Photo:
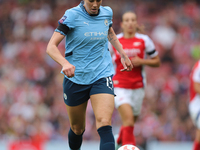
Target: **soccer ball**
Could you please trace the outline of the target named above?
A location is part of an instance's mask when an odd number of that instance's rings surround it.
[[[133,145],[130,145],[129,144],[121,146],[118,150],[140,150],[140,149]]]

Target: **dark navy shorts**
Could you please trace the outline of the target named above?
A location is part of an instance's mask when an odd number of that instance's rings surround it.
[[[69,106],[76,106],[81,104],[89,100],[90,96],[96,94],[100,94],[104,93],[111,94],[115,96],[114,91],[112,77],[110,76],[111,77],[102,78],[91,84],[87,85],[83,85],[77,84],[71,81],[65,77],[64,76],[63,87],[63,92],[64,102]]]

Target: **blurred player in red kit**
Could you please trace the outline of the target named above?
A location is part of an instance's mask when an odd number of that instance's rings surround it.
[[[198,61],[197,61],[192,70],[190,77],[190,95],[189,110],[192,120],[197,129],[196,133],[196,137],[195,138],[193,150],[200,150],[200,60]]]
[[[119,71],[124,67],[120,63],[120,56],[114,47],[110,46],[111,52],[115,66],[116,66],[115,73],[113,79],[115,90],[116,97],[115,98],[115,106],[119,113],[122,120],[123,125],[122,125],[119,133],[116,137],[116,150],[120,145],[131,144],[136,145],[135,138],[133,133],[134,129],[134,124],[137,118],[140,113],[143,100],[145,92],[144,91],[145,80],[144,65],[152,67],[157,67],[160,65],[160,61],[158,53],[155,49],[154,43],[152,41],[147,35],[141,34],[142,28],[138,26],[136,14],[132,12],[127,12],[123,14],[122,19],[121,25],[123,32],[117,35],[118,38],[124,50],[128,56],[132,63],[133,67],[132,72],[123,72]],[[147,54],[150,57],[146,58]]]

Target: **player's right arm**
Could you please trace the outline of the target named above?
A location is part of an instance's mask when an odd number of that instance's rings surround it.
[[[47,47],[46,51],[49,56],[58,63],[62,66],[62,70],[64,74],[68,77],[73,77],[74,75],[75,70],[75,66],[74,66],[68,62],[65,58],[66,57],[63,57],[58,48],[59,43],[63,40],[65,36],[58,32],[54,32],[54,33],[51,38],[47,46]]]

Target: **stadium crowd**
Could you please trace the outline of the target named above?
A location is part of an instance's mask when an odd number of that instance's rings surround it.
[[[70,8],[79,4],[81,0],[0,0],[0,140],[6,141],[22,139],[39,139],[43,141],[52,140],[66,140],[69,124],[66,110],[62,94],[62,86],[63,75],[59,73],[61,69],[46,53],[46,47],[49,39],[57,26],[57,22],[62,16],[66,9]],[[200,56],[200,5],[199,1],[191,0],[186,1],[176,0],[160,1],[142,0],[116,0],[104,0],[102,5],[109,5],[113,10],[113,27],[117,34],[121,32],[120,26],[121,16],[125,11],[131,10],[137,13],[139,24],[144,25],[146,33],[153,39],[160,56],[162,64],[159,68],[150,69],[146,66],[147,78],[146,94],[141,115],[135,126],[136,143],[144,148],[147,141],[155,140],[162,141],[191,141],[194,139],[195,129],[188,112],[188,103],[189,97],[188,93],[189,85],[189,75],[193,65]],[[86,130],[84,136],[84,140],[94,140],[99,138],[95,126],[94,117],[91,106],[89,104],[87,112]],[[114,110],[113,119],[113,127],[114,133],[117,133],[121,123],[118,112]],[[60,46],[64,53],[64,42]]]

